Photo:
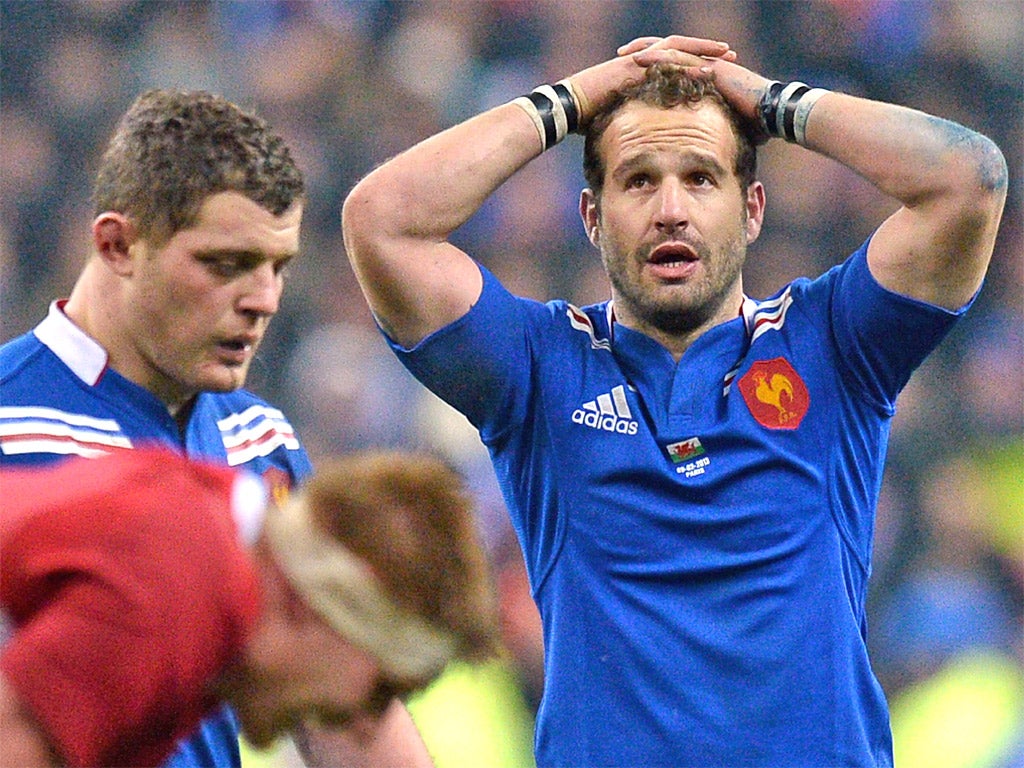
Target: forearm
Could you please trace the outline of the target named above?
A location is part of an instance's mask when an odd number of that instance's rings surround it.
[[[891,290],[951,309],[962,307],[979,288],[992,253],[1006,193],[1007,168],[1000,150],[989,139],[960,125],[907,108],[831,93],[817,104],[807,125],[807,146],[851,168],[902,205],[876,232],[869,250],[869,263],[876,278]]]
[[[835,92],[828,93],[817,102],[807,117],[804,146],[829,157],[856,171],[883,192],[910,207],[941,197],[971,197],[977,193],[995,195],[1006,192],[1005,162],[997,147],[985,137],[953,122],[905,107]],[[722,61],[713,64],[717,84],[728,100],[749,118],[756,119],[758,102],[764,89],[772,81],[734,64]]]
[[[997,147],[985,137],[955,123],[908,108],[838,93],[827,93],[818,98],[800,126],[799,143],[848,167],[902,206],[878,228],[868,255],[873,273],[881,283],[892,290],[949,308],[959,307],[977,290],[990,258],[1006,192],[1007,172],[1004,158]],[[750,118],[756,115],[761,94],[771,81],[727,62],[714,63],[716,80],[726,97]]]
[[[963,201],[992,199],[1005,196],[1006,166],[999,149],[987,138],[958,124],[905,107],[834,93],[823,98],[814,109],[807,126],[807,147],[830,157],[859,173],[883,192],[909,208],[917,208],[937,201],[963,205]],[[991,204],[981,203],[978,208],[993,208]]]
[[[383,217],[379,224],[385,230],[377,236],[443,241],[478,210],[487,198],[510,177],[544,150],[543,142],[527,112],[510,102],[492,109],[433,136],[380,166],[356,186],[346,204],[345,226],[356,238],[359,223],[371,207]],[[692,67],[706,62],[699,56],[716,56],[731,60],[736,56],[725,43],[675,36],[667,38],[643,38],[621,48],[620,57],[592,66],[570,77],[575,95],[579,122],[584,124],[615,90],[631,79],[642,79],[645,67],[627,52],[651,49],[650,60],[675,61]]]

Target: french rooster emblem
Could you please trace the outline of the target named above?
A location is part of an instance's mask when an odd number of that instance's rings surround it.
[[[774,406],[778,411],[780,423],[785,423],[797,414],[786,406],[794,401],[794,388],[789,378],[781,373],[775,373],[769,377],[765,371],[758,371],[753,376],[756,383],[755,396],[760,402]]]
[[[757,361],[739,381],[739,388],[751,413],[760,424],[771,429],[796,429],[807,412],[810,404],[809,394],[806,385],[790,363],[784,357],[766,361]]]

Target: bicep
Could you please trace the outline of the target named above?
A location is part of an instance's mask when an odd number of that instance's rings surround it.
[[[955,310],[967,304],[980,288],[992,256],[1005,196],[1005,187],[988,181],[983,184],[965,185],[952,192],[925,197],[910,205],[902,206],[884,221],[873,237],[868,252],[868,262],[873,276],[884,287],[896,293],[946,309]],[[973,175],[966,169],[963,175],[969,178]]]
[[[940,222],[934,225],[902,207],[882,224],[872,238],[868,251],[868,263],[873,277],[885,288],[895,293],[948,309],[957,309],[966,304],[979,288],[987,267],[991,249],[943,228]]]
[[[469,256],[448,242],[427,243],[419,240],[397,241],[389,246],[401,258],[352,259],[353,267],[371,310],[381,326],[390,337],[404,347],[412,347],[432,333],[463,317],[477,301],[482,290],[482,278],[478,267]]]

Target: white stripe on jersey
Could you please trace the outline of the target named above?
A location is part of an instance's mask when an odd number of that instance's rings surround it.
[[[768,330],[779,330],[783,327],[786,314],[792,303],[791,288],[787,287],[785,291],[777,298],[763,302],[744,302],[744,315],[751,344]]]
[[[300,448],[292,427],[280,410],[256,404],[239,414],[234,414],[219,421],[218,425],[227,454],[228,466],[238,466],[258,457],[267,456],[281,445],[293,451]]]
[[[108,453],[110,449],[131,448],[132,444],[115,420],[67,412],[52,408],[36,406],[0,406],[0,452],[9,455],[44,453],[64,455],[76,455],[93,458]]]

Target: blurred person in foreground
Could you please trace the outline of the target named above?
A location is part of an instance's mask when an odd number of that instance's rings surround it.
[[[545,675],[535,743],[539,766],[892,765],[892,744],[886,701],[867,658],[865,608],[874,514],[895,398],[912,373],[972,301],[984,279],[1006,194],[1007,164],[993,142],[959,125],[902,107],[767,79],[741,66],[726,43],[671,35],[634,40],[613,58],[444,130],[380,166],[353,188],[342,211],[346,248],[371,307],[396,353],[425,384],[469,417],[488,447],[521,543],[545,630]],[[583,130],[585,180],[579,212],[612,282],[612,301],[585,308],[515,297],[448,239],[502,183],[572,130]],[[849,166],[901,205],[854,254],[815,280],[798,279],[764,302],[744,296],[741,268],[765,215],[765,188],[756,178],[756,144],[782,137]]]
[[[35,329],[0,346],[0,466],[50,463],[72,455],[92,457],[145,442],[160,442],[192,456],[209,458],[262,475],[282,495],[311,471],[310,461],[286,416],[242,387],[269,323],[279,308],[287,266],[298,254],[305,191],[303,177],[286,143],[259,117],[218,96],[199,91],[153,90],[140,95],[122,118],[100,162],[95,181],[91,252],[69,298],[53,302],[46,317]],[[234,714],[227,708],[211,715],[170,760],[172,766],[238,766],[241,761]],[[399,761],[428,765],[430,761],[407,712],[396,704],[387,738],[393,738]]]
[[[159,764],[220,700],[232,703],[248,740],[260,747],[307,719],[346,730],[357,744],[371,745],[390,701],[430,684],[453,658],[479,660],[495,649],[498,630],[490,580],[470,501],[458,475],[438,459],[404,452],[367,452],[324,461],[316,474],[281,506],[269,503],[265,484],[248,472],[187,458],[164,448],[142,447],[91,461],[77,459],[56,466],[0,470],[5,499],[0,524],[0,604],[9,636],[0,648],[0,732],[5,765],[141,766]]]

